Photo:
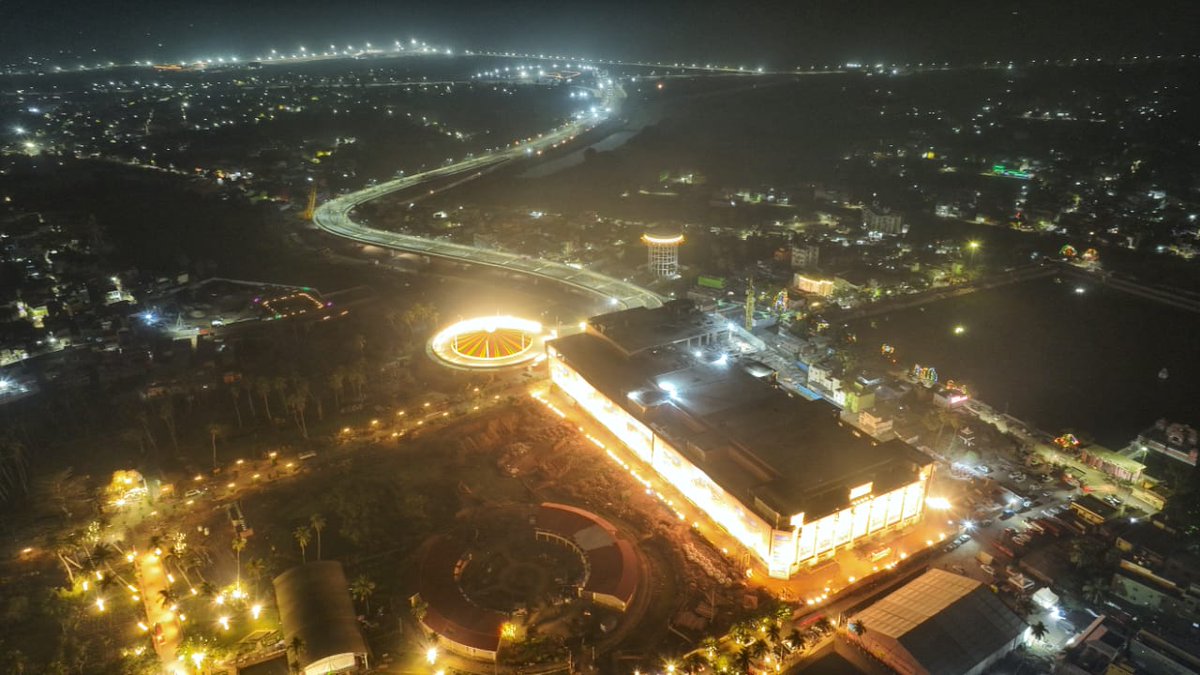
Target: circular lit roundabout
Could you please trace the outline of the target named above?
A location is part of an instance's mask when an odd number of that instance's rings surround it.
[[[443,329],[430,340],[427,350],[435,359],[448,366],[469,369],[492,369],[516,366],[536,359],[544,353],[544,335],[541,323],[512,316],[486,316],[462,320]]]

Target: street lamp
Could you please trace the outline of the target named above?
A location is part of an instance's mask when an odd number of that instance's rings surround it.
[[[967,248],[970,254],[970,258],[972,263],[973,263],[976,252],[981,248],[981,242],[976,240],[972,240],[967,243]]]

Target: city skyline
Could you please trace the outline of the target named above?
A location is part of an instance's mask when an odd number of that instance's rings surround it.
[[[182,2],[170,5],[134,0],[113,4],[61,3],[52,7],[23,0],[6,6],[0,58],[18,64],[24,57],[169,61],[184,60],[200,54],[237,54],[243,57],[306,45],[378,43],[384,45],[414,37],[463,49],[558,53],[594,58],[665,60],[720,59],[779,69],[807,63],[1010,60],[1072,56],[1108,58],[1142,52],[1168,54],[1193,51],[1185,27],[1195,22],[1199,10],[1188,3],[1160,1],[1095,9],[1094,3],[959,3],[928,0],[916,3],[757,3],[735,7],[723,2],[591,3],[516,2],[499,5],[468,0],[432,5],[417,3],[281,3]]]

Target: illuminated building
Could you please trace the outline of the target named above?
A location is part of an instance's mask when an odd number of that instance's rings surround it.
[[[683,235],[676,232],[656,231],[643,234],[642,241],[647,245],[648,257],[648,266],[651,272],[660,278],[673,278],[679,275],[678,248],[684,240]]]
[[[901,440],[879,442],[840,424],[834,407],[793,397],[773,384],[773,373],[725,351],[730,325],[722,319],[697,311],[691,301],[674,300],[657,309],[635,308],[591,318],[584,332],[547,342],[552,382],[624,443],[627,449],[760,559],[773,577],[787,577],[867,538],[915,523],[921,518],[933,463]]]
[[[836,289],[836,282],[832,279],[822,279],[798,273],[795,273],[793,281],[793,286],[802,292],[824,297],[831,297]]]
[[[430,340],[429,349],[431,354],[447,365],[460,368],[500,368],[518,365],[538,358],[544,352],[541,348],[544,339],[541,323],[510,316],[483,316],[460,321],[442,330]]]

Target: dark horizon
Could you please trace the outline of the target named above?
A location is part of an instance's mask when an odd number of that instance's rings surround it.
[[[467,0],[434,3],[349,1],[343,3],[186,1],[166,5],[146,0],[118,0],[108,3],[15,1],[7,3],[0,26],[0,62],[17,63],[27,58],[174,62],[204,56],[236,55],[248,59],[273,49],[293,50],[301,45],[392,44],[392,40],[416,38],[458,49],[530,51],[599,58],[739,61],[735,65],[777,67],[850,61],[963,61],[1176,54],[1193,51],[1190,29],[1200,21],[1200,10],[1193,4],[1159,0],[1143,3],[1052,2],[963,3],[940,0],[896,4],[873,0],[855,3],[825,2],[740,4],[724,2],[589,3],[521,1],[501,4]]]

